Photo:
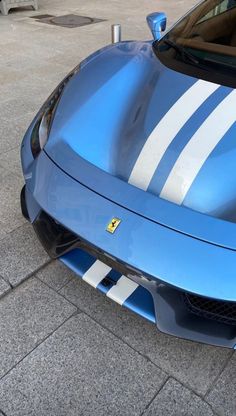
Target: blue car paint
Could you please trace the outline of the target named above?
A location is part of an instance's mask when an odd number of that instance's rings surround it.
[[[83,186],[62,171],[42,152],[34,164],[31,179],[27,180],[28,203],[29,213],[32,219],[30,198],[35,199],[39,207],[68,229],[79,235],[84,239],[119,261],[132,267],[155,279],[160,280],[186,291],[213,298],[231,301],[236,301],[235,275],[236,271],[235,251],[216,246],[185,235],[146,219],[114,203]],[[108,221],[115,216],[122,219],[122,223],[119,228],[119,232],[112,235],[106,232],[106,228]],[[35,215],[35,205],[32,213]]]
[[[79,159],[77,167],[80,173],[82,183],[87,179],[87,189],[93,189],[94,182],[96,182],[96,193],[103,194],[102,190],[106,188],[107,194],[107,199],[111,200],[115,193],[116,196],[116,202],[118,206],[127,206],[129,203],[129,210],[138,214],[144,218],[148,218],[159,224],[199,239],[205,241],[234,250],[236,249],[236,224],[216,219],[188,209],[184,207],[180,207],[165,200],[158,198],[150,193],[146,193],[145,202],[143,199],[143,191],[131,185],[125,183],[117,178],[113,177],[112,188],[110,185],[110,175],[103,171],[99,171],[99,181],[97,181],[98,171],[95,165],[92,173],[90,164],[81,159]],[[21,153],[22,167],[24,174],[27,187],[33,191],[32,183],[34,180],[33,171],[34,165],[38,162],[33,159],[30,146],[30,140],[32,129],[37,117],[36,117],[29,128],[25,136],[22,144]],[[32,214],[30,209],[31,219],[32,223],[36,217],[40,208],[38,206],[38,211],[34,210]],[[143,208],[145,208],[145,216],[143,213]],[[66,151],[63,157],[67,157]],[[67,173],[70,174],[70,168]]]
[[[95,189],[104,196],[130,207],[130,200],[118,200],[117,183],[110,175],[127,182],[135,162],[151,132],[171,107],[196,80],[163,67],[153,54],[150,43],[130,42],[120,44],[116,47],[108,48],[88,61],[74,77],[66,88],[59,104],[52,128],[50,137],[45,150],[56,163],[73,177],[88,186]],[[229,169],[225,171],[223,181],[221,165],[225,165],[225,156],[230,163],[235,164],[235,153],[233,149],[229,155],[227,143],[233,137],[230,128],[224,139],[226,152],[221,151],[221,158],[217,153],[217,161],[214,153],[209,157],[206,164],[219,166],[218,172],[214,171],[214,185],[210,189],[205,186],[204,179],[209,175],[202,175],[203,181],[196,179],[182,205],[203,213],[232,220],[231,215],[235,208],[234,187],[230,185],[236,178]],[[183,148],[195,132],[214,109],[233,89],[220,86],[192,116],[176,136],[164,155],[147,190],[155,195],[159,194],[168,175]],[[110,186],[104,186],[103,180],[104,176],[100,170],[109,173]],[[80,170],[81,158],[88,163],[85,176]],[[149,216],[143,203],[142,214]],[[96,65],[96,77],[92,76]],[[93,181],[95,173],[98,181]],[[185,223],[181,230],[185,231]],[[222,142],[216,147],[222,147]],[[146,195],[141,198],[149,199]],[[201,195],[199,202],[199,190]]]
[[[185,206],[180,207],[157,197],[160,187],[155,190],[160,165],[147,193],[127,183],[131,169],[145,141],[160,119],[184,92],[195,83],[196,79],[179,74],[164,67],[155,59],[150,42],[125,42],[120,44],[107,47],[82,63],[80,72],[74,76],[66,87],[59,104],[45,151],[34,161],[30,148],[31,132],[37,118],[33,121],[25,136],[22,146],[22,163],[26,184],[26,201],[32,223],[42,209],[63,225],[120,262],[128,265],[157,281],[162,281],[182,290],[221,300],[236,301],[235,278],[236,235],[234,223],[205,215],[201,211],[216,216],[232,212],[234,205],[234,178],[227,181],[235,159],[233,144],[234,126],[230,129],[214,151],[199,174],[184,202]],[[150,296],[144,288],[140,288],[126,301],[125,306],[154,322],[155,316]],[[225,96],[230,92],[230,88],[220,87],[188,122],[189,129],[196,129],[204,118],[205,111],[210,111]],[[60,259],[81,276],[86,264],[75,249]],[[182,140],[186,140],[185,125],[165,156],[171,167],[180,150]],[[106,231],[107,222],[114,216],[122,218],[122,223],[117,234],[111,236]],[[207,174],[212,191],[211,200],[201,191]],[[221,177],[216,166],[223,166],[227,159],[228,166]],[[104,286],[99,285],[98,289],[106,293]],[[226,208],[221,205],[224,200]],[[93,73],[96,67],[96,78]],[[91,80],[85,84],[86,79]]]
[[[146,140],[159,121],[170,108],[196,80],[190,77],[186,77],[176,72],[169,70],[159,63],[153,53],[151,43],[147,42],[129,42],[120,44],[115,48],[108,49],[86,64],[67,86],[61,99],[55,116],[50,135],[50,139],[47,144],[45,150],[54,161],[67,170],[67,166],[73,164],[74,171],[72,176],[79,179],[80,177],[76,166],[79,156],[108,173],[127,181],[136,160]],[[171,93],[167,95],[166,85],[168,85]],[[67,156],[63,157],[64,151],[67,151]],[[93,73],[96,66],[96,77]],[[69,161],[68,155],[71,150]]]
[[[166,14],[162,12],[156,12],[149,14],[146,19],[147,23],[152,33],[154,40],[159,40],[161,37],[161,33],[165,31],[166,30],[167,18]]]
[[[209,214],[214,216],[220,214],[222,218],[225,218],[226,220],[236,222],[236,194],[235,196],[236,184],[235,166],[236,154],[235,142],[236,132],[236,124],[235,122],[212,153],[212,157],[207,160],[198,175],[184,202],[187,206],[191,200],[195,207],[199,211],[204,212],[205,210],[204,204],[207,205]],[[202,190],[203,186],[207,189],[204,198],[201,198]],[[214,196],[217,196],[218,202],[217,210]]]
[[[70,115],[67,111],[67,106],[61,111],[59,106],[57,116],[53,124],[50,138],[46,147],[46,152],[70,175],[89,188],[95,190],[100,194],[122,206],[126,207],[142,216],[174,229],[202,240],[211,242],[218,245],[227,247],[232,249],[236,248],[236,224],[203,215],[199,212],[187,209],[183,206],[180,207],[165,200],[158,198],[151,193],[145,191],[145,199],[143,191],[121,180],[117,176],[113,176],[89,162],[80,156],[75,154],[71,150],[69,143],[67,144],[65,139],[60,140],[61,133],[58,128],[63,129],[63,124],[66,123],[66,117],[70,120]],[[161,97],[164,93],[161,88],[166,89],[165,85],[169,79],[168,84],[173,92],[169,101],[165,100],[160,106],[159,119],[163,116],[169,107],[183,94],[184,90],[195,82],[192,78],[186,77],[184,85],[180,82],[184,75],[162,68],[161,75],[160,92]],[[37,116],[32,123],[26,134],[23,146],[22,155],[23,170],[26,176],[32,174],[30,165],[34,163],[31,153],[29,141],[31,132]],[[74,91],[73,77],[65,91],[61,99],[60,105],[68,100],[68,92],[73,93],[69,88],[72,84]],[[127,50],[126,43],[120,44],[122,45],[107,47],[101,53],[113,53],[116,48],[122,49],[123,44]],[[158,97],[157,89],[152,95],[152,99],[150,104],[150,108],[154,108],[154,103]],[[147,118],[147,125],[151,124],[153,129],[155,123],[151,113]],[[129,42],[129,44],[135,44],[134,52],[143,47],[143,43]],[[215,94],[215,98],[221,94],[227,94],[229,88],[222,88],[220,93]],[[97,51],[91,58],[92,64],[97,58],[101,59],[100,55]],[[158,68],[160,66],[155,57],[151,58],[156,60],[152,63]],[[85,63],[82,63],[83,69],[90,63],[88,58]],[[72,133],[71,140],[76,141],[74,136],[76,129]],[[145,46],[145,55],[147,52],[147,47],[148,43],[146,41]],[[74,76],[75,80],[79,77],[80,73]],[[97,130],[94,126],[94,136]],[[90,124],[95,125],[90,120]],[[87,147],[89,152],[90,146]],[[175,84],[177,88],[173,88]],[[151,132],[151,128],[147,134]],[[25,160],[29,161],[27,164]]]

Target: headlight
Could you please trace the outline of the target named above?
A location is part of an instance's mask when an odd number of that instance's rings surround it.
[[[79,71],[80,65],[72,71],[69,74],[59,85],[50,96],[47,100],[38,114],[38,118],[33,129],[31,137],[31,146],[32,154],[35,159],[41,151],[45,146],[47,142],[49,136],[50,130],[55,112],[60,99],[62,93],[66,85],[73,76],[73,75]]]

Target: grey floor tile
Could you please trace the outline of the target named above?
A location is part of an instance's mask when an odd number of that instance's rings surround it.
[[[165,335],[157,331],[155,325],[149,323],[132,313],[114,303],[82,281],[78,279],[73,279],[70,283],[63,288],[61,292],[65,297],[78,306],[80,310],[85,311],[96,320],[114,332],[124,340],[170,374],[189,386],[200,394],[204,394],[212,384],[230,355],[232,351],[225,349],[217,348],[197,343],[186,341]]]
[[[143,416],[214,416],[213,412],[210,406],[204,401],[192,392],[173,379],[169,379],[151,404],[145,412]]]
[[[7,231],[4,230],[4,227],[3,222],[2,224],[0,220],[0,241],[4,239],[7,235]]]
[[[0,240],[0,274],[5,280],[10,282],[13,286],[17,285],[38,269],[44,265],[49,261],[49,258],[39,242],[35,234],[31,225],[27,223],[9,234],[4,238]]]
[[[27,106],[31,109],[29,113],[32,113],[31,120],[41,104],[42,100],[44,101],[50,93],[50,78],[55,79],[57,73],[52,72],[51,76],[46,76],[45,77],[43,73],[40,79],[39,72],[40,68],[43,69],[45,64],[36,65],[37,71],[34,67],[29,71],[24,71],[24,77],[17,79],[11,83],[11,89],[9,89],[9,85],[5,83],[0,86],[0,93],[4,98],[1,103],[7,102],[6,105],[9,106],[9,101],[15,100],[19,102],[22,100],[22,96],[24,96],[24,100],[25,106],[18,113],[17,119],[29,114],[25,111]],[[8,73],[12,71],[7,68],[4,69],[0,64],[0,71]],[[37,73],[38,70],[38,76],[36,76],[35,72]],[[44,80],[42,84],[42,77]],[[52,65],[51,66],[51,72],[52,70]],[[33,106],[31,106],[33,102]]]
[[[0,182],[2,177],[5,177],[9,175],[9,173],[13,173],[15,177],[16,176],[17,176],[21,178],[21,182],[18,186],[22,187],[23,183],[23,178],[21,166],[20,155],[20,145],[15,148],[5,152],[0,155]]]
[[[8,170],[6,173],[6,169],[1,165],[0,166],[0,181],[8,174],[9,174]]]
[[[8,93],[4,99],[4,100],[8,98],[6,97],[9,97],[9,94],[13,93],[14,95],[14,91],[12,91],[12,83],[15,84],[17,78],[18,80],[18,81],[23,78],[24,78],[24,73],[22,70],[21,73],[14,68],[10,68],[6,69],[5,65],[0,63],[1,70],[0,73],[0,87],[4,86],[3,85],[8,88]]]
[[[35,64],[38,60],[40,64],[42,55],[46,59],[56,55],[61,52],[61,48],[52,48],[50,44],[45,42],[37,43],[33,48],[33,39],[28,35],[28,41],[26,40],[22,43],[18,41],[14,41],[6,44],[7,45],[1,45],[0,54],[0,64],[2,65],[6,64],[10,61],[14,60],[17,62],[19,58],[24,58],[25,62],[31,64]],[[34,52],[37,46],[37,53]],[[37,38],[37,31],[35,34]]]
[[[28,356],[11,372],[0,382],[0,408],[10,416],[25,415],[46,416],[87,416],[126,415],[131,416],[140,414],[158,391],[166,379],[166,375],[146,359],[142,357],[98,325],[94,321],[83,314],[79,314],[68,321]],[[19,392],[16,396],[15,391]]]
[[[27,114],[38,111],[40,102],[39,103],[38,98],[37,96],[31,97],[27,97],[27,95],[23,101],[18,99],[13,98],[6,101],[2,100],[1,99],[0,106],[1,117],[4,118],[10,122],[13,119],[17,119],[24,116],[26,114]]]
[[[11,290],[11,286],[0,276],[0,298],[4,296],[6,294]]]
[[[0,145],[0,155],[7,152],[12,149],[19,148],[26,130],[33,118],[34,113],[30,113],[26,114],[22,111],[18,118],[9,118],[11,119],[1,117],[0,130],[0,138],[1,136]],[[0,93],[1,95],[1,88]],[[1,161],[1,155],[0,158]]]
[[[29,353],[40,342],[59,326],[70,316],[77,310],[62,297],[42,283],[35,279],[30,279],[19,287],[0,299],[0,378]]]
[[[20,202],[20,193],[23,185],[23,181],[22,177],[15,174],[11,172],[4,168],[3,174],[0,178],[0,220],[4,227],[4,231],[10,232],[24,224],[26,221],[22,215],[21,211]]]
[[[205,399],[211,404],[213,409],[215,410],[218,415],[223,416],[229,416],[236,415],[236,390],[235,386],[236,372],[236,357],[235,352],[232,357],[229,361],[226,367],[217,381],[213,388],[209,393]]]
[[[39,279],[57,291],[59,290],[69,282],[75,276],[73,272],[71,271],[66,267],[59,261],[53,261],[38,272],[36,275]]]

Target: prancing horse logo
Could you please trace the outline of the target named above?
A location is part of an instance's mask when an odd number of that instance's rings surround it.
[[[106,229],[108,232],[113,234],[114,233],[121,222],[121,220],[117,218],[112,218],[112,219],[109,223]]]

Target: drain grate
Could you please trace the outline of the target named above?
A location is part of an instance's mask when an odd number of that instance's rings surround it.
[[[34,17],[35,19],[40,21],[40,22],[52,25],[69,28],[74,28],[78,27],[92,24],[104,21],[104,19],[93,18],[89,17],[70,14],[68,15],[60,16],[50,16],[50,15],[46,17],[36,16]]]

